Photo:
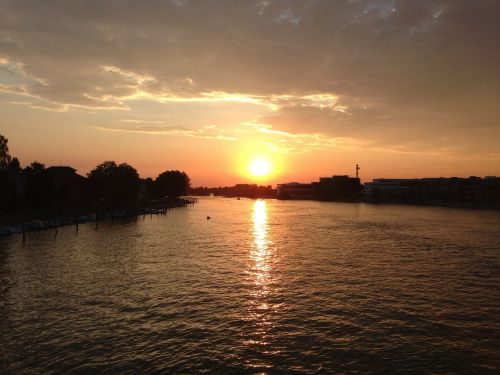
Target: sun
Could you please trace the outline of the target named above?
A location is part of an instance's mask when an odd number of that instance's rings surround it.
[[[252,160],[249,165],[248,169],[251,175],[255,177],[264,177],[270,174],[272,170],[272,166],[270,162],[266,158],[260,157]]]
[[[245,181],[262,184],[263,183],[275,182],[275,180],[281,176],[284,170],[284,166],[283,155],[270,149],[268,145],[264,145],[260,143],[249,140],[242,144],[235,150],[235,154],[232,158],[234,161],[234,172]]]

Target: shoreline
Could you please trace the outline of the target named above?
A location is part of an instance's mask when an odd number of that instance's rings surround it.
[[[286,199],[274,197],[249,197],[241,196],[240,198],[253,199],[251,200],[264,199],[271,199],[281,201],[308,201],[330,203],[342,203],[357,204],[362,203],[380,206],[385,205],[400,205],[416,207],[429,207],[448,208],[455,209],[478,210],[487,210],[489,211],[500,210],[500,206],[497,207],[493,206],[470,205],[450,202],[450,203],[443,202],[439,203],[427,203],[405,202],[377,202],[363,199],[355,201],[330,200],[312,199]],[[235,199],[239,197],[232,196],[214,195],[211,197],[217,197],[231,199]],[[192,197],[201,197],[206,198],[212,196],[204,195],[198,195]]]
[[[52,213],[42,212],[33,212],[25,214],[13,213],[4,216],[0,216],[0,236],[6,236],[52,229],[65,226],[76,225],[91,222],[129,218],[144,215],[165,215],[169,209],[188,206],[197,202],[197,198],[201,197],[205,198],[210,196],[187,196],[195,199],[183,199],[160,208],[154,208],[146,207],[117,210],[97,213],[90,210],[78,209]],[[453,204],[432,204],[401,202],[386,202],[356,201],[330,201],[310,199],[282,199],[266,197],[241,197],[254,200],[261,199],[272,199],[280,201],[310,201],[328,203],[367,204],[379,206],[389,205],[396,206],[428,207],[471,210],[500,211],[500,207],[487,207]],[[231,199],[236,199],[236,197],[218,196],[211,196],[216,197]]]
[[[6,236],[31,232],[53,229],[57,230],[58,227],[74,225],[78,228],[79,224],[109,220],[130,218],[145,215],[165,215],[170,209],[184,207],[197,203],[197,199],[182,198],[178,200],[156,207],[144,207],[112,210],[104,212],[92,212],[92,210],[82,208],[57,212],[45,212],[47,211],[25,213],[21,214],[17,213],[8,214],[4,216],[0,216],[0,236]]]

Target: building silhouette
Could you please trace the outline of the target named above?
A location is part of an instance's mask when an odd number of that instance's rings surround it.
[[[277,199],[305,199],[329,201],[334,201],[355,202],[360,200],[362,196],[362,186],[358,177],[350,177],[347,175],[337,175],[330,177],[321,177],[318,182],[306,183],[291,182],[289,183],[278,184],[277,189]]]
[[[52,187],[52,193],[55,201],[62,206],[75,206],[81,204],[85,198],[86,178],[76,173],[76,169],[69,166],[52,166],[46,169],[49,176]]]
[[[440,205],[462,207],[493,208],[500,208],[500,178],[493,176],[480,177],[472,176],[467,178],[460,178],[456,177],[446,178],[389,179],[375,179],[371,182],[364,183],[364,188],[365,200],[369,202],[380,203],[400,203],[430,205]]]

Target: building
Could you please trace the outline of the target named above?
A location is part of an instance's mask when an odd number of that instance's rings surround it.
[[[446,178],[394,179],[375,179],[371,182],[364,184],[365,200],[372,202],[403,203],[413,204],[436,205],[442,205],[464,207],[500,208],[500,178],[493,176],[488,176],[484,178],[473,176],[466,178],[460,178],[456,177]]]
[[[319,182],[312,183],[315,187],[318,196],[320,200],[331,201],[356,201],[360,200],[362,191],[362,186],[358,177],[350,177],[346,175],[338,175],[336,176],[320,178]]]
[[[346,175],[341,176],[321,177],[318,182],[305,183],[291,182],[277,185],[277,199],[307,199],[314,200],[337,201],[347,201],[351,202],[360,200],[362,191],[362,187],[359,178],[350,177]]]
[[[311,184],[295,182],[277,184],[277,199],[316,199],[316,191],[313,185]]]
[[[85,188],[86,178],[76,173],[74,168],[67,166],[53,166],[46,169],[51,182],[55,200],[59,204],[63,206],[75,206],[79,205],[84,201],[85,195]]]

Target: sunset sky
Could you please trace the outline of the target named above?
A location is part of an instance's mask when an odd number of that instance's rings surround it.
[[[188,173],[194,185],[220,185],[247,182],[272,183],[316,180],[320,176],[355,173],[356,162],[361,166],[360,175],[364,181],[379,177],[418,177],[500,175],[500,0],[315,1],[183,0],[139,1],[42,1],[0,0],[0,133],[8,138],[11,154],[19,158],[23,166],[37,160],[48,165],[72,165],[83,175],[104,159],[130,163],[145,177],[154,177],[165,169],[180,169]],[[258,177],[248,171],[255,159],[270,163],[271,173]]]

